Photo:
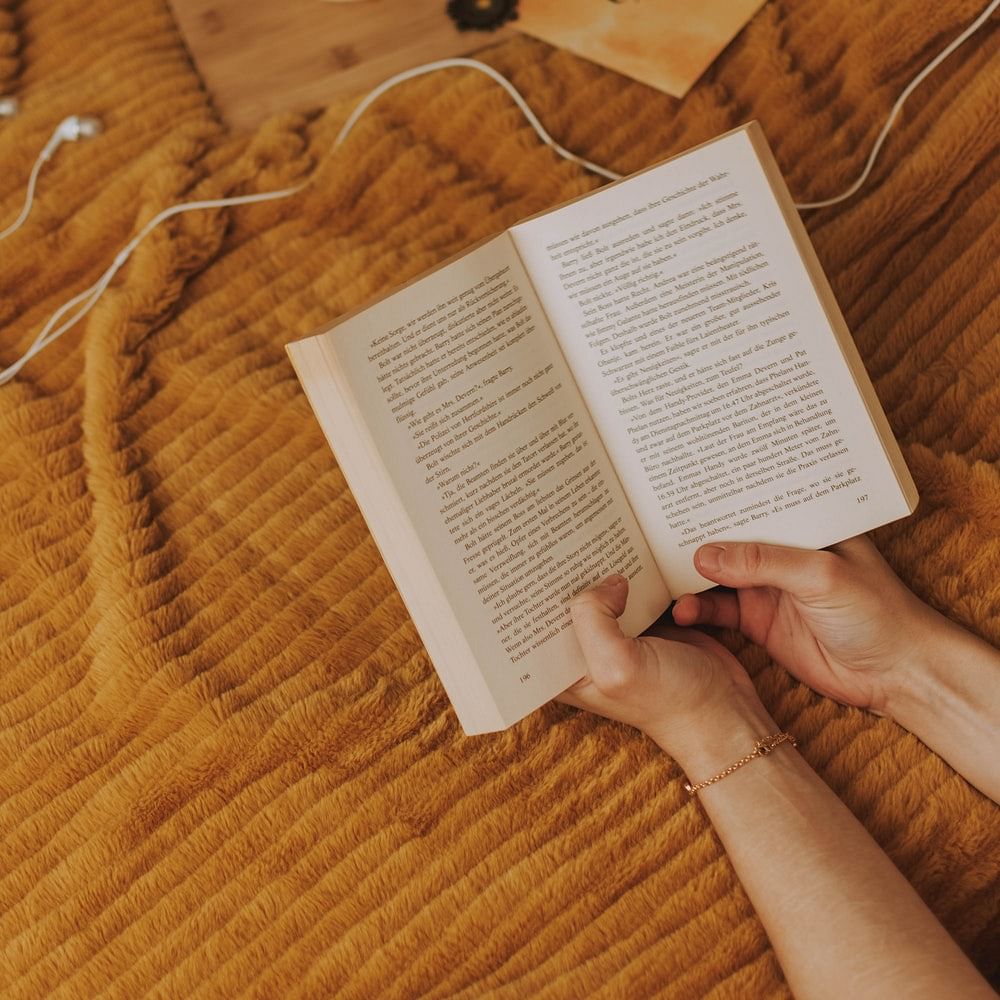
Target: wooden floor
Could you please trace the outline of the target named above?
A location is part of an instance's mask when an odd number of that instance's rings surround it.
[[[446,15],[444,0],[361,0],[352,3],[317,0],[169,0],[189,50],[216,105],[227,123],[236,129],[250,129],[278,111],[319,106],[337,97],[367,91],[396,72],[433,60],[467,54],[507,37],[509,28],[493,32],[460,32]]]

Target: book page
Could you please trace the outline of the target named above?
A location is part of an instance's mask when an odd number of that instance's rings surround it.
[[[669,587],[676,594],[710,586],[691,565],[695,548],[713,537],[821,547],[907,514],[910,509],[844,353],[830,316],[796,246],[746,129],[737,131],[565,207],[516,226],[512,234]]]
[[[433,631],[445,637],[431,654],[462,718],[463,677],[479,670],[505,724],[511,724],[583,675],[582,657],[571,630],[567,602],[572,595],[614,570],[629,575],[633,587],[622,627],[634,634],[649,625],[670,603],[666,589],[507,233],[503,234],[318,336],[341,391],[351,393],[354,427],[336,426],[316,409],[394,579],[411,581],[403,597],[424,640]],[[383,542],[399,519],[406,518],[423,553],[396,553]],[[376,454],[384,480],[362,466]],[[301,373],[311,400],[319,394],[308,373]],[[426,597],[437,586],[449,611]],[[449,628],[463,641],[447,642]]]

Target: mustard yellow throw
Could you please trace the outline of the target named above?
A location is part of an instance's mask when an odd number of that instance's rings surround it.
[[[0,245],[0,365],[16,360],[55,307],[94,281],[146,219],[176,201],[285,187],[319,171],[309,190],[285,202],[184,216],[159,229],[140,249],[92,314],[0,391],[0,993],[5,997],[527,997],[776,997],[789,995],[762,929],[678,768],[635,733],[554,704],[495,737],[464,738],[286,359],[283,345],[484,236],[599,183],[543,146],[499,86],[468,70],[426,76],[386,95],[335,155],[328,149],[350,105],[273,119],[252,136],[233,136],[219,123],[162,0],[10,0],[0,4],[0,91],[20,97],[22,115],[0,123],[0,228],[18,213],[31,164],[58,120],[74,111],[104,118],[101,138],[63,147],[41,175],[38,201],[25,227]],[[954,54],[910,100],[865,191],[848,203],[810,215],[807,223],[923,496],[917,515],[878,534],[878,544],[915,591],[994,642],[1000,641],[1000,125],[1000,47],[995,23]],[[855,177],[894,99],[913,74],[981,9],[980,0],[903,4],[786,0],[766,5],[682,103],[526,38],[485,54],[522,91],[561,144],[623,173],[757,117],[799,201],[837,194]],[[751,649],[739,649],[775,719],[881,843],[982,970],[996,976],[1000,957],[1000,811],[896,725],[814,696]]]

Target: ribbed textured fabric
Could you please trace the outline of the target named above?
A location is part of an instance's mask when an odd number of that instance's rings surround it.
[[[283,202],[174,219],[145,243],[91,316],[0,391],[0,988],[5,997],[479,997],[781,997],[789,995],[766,937],[702,811],[682,790],[678,768],[632,731],[553,705],[499,736],[465,739],[282,351],[283,345],[482,237],[598,183],[541,145],[504,93],[482,75],[457,70],[417,80],[385,96],[335,155],[328,148],[350,105],[273,119],[252,136],[231,136],[217,120],[162,0],[21,0],[0,5],[0,89],[20,96],[22,116],[0,124],[0,223],[16,215],[31,163],[57,121],[71,112],[101,115],[108,129],[98,140],[63,147],[41,175],[38,202],[26,226],[0,246],[0,363],[13,362],[54,308],[95,279],[145,219],[177,200],[280,188],[318,172],[307,192]],[[1000,224],[1000,56],[995,23],[954,55],[910,101],[867,188],[849,203],[808,216],[808,226],[923,495],[917,515],[878,534],[879,546],[916,592],[994,642],[1000,641]],[[845,0],[785,0],[767,5],[682,103],[526,38],[489,50],[484,58],[514,80],[559,142],[621,172],[635,170],[756,116],[799,200],[836,194],[855,177],[889,108],[908,79],[979,11],[981,0],[893,4]],[[973,959],[995,976],[1000,958],[1000,811],[896,725],[814,696],[755,651],[736,644],[775,718],[888,852]]]

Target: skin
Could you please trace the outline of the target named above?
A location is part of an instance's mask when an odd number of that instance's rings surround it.
[[[628,581],[617,575],[573,599],[573,620],[589,674],[560,697],[566,702],[638,728],[678,761],[693,782],[708,778],[749,752],[757,739],[778,732],[742,666],[723,646],[693,625],[737,628],[801,680],[826,696],[897,719],[995,801],[1000,797],[1000,653],[923,604],[905,588],[867,538],[855,538],[824,552],[742,543],[703,545],[694,558],[701,575],[733,590],[682,596],[673,607],[675,626],[659,626],[640,638],[625,637],[617,623],[627,601]],[[785,744],[698,793],[771,939],[796,997],[992,997],[996,996],[867,832],[791,746]]]

